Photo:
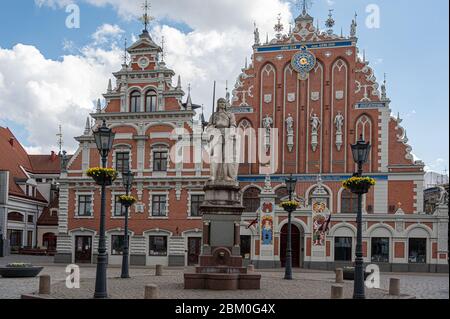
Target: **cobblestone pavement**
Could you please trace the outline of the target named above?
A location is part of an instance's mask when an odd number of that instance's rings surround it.
[[[126,280],[120,279],[120,269],[109,267],[108,272],[108,290],[111,298],[124,299],[143,299],[144,285],[151,284],[157,284],[160,289],[161,298],[174,299],[208,299],[212,298],[235,299],[310,299],[329,298],[331,286],[334,282],[334,273],[321,271],[307,270],[294,270],[294,281],[279,280],[283,277],[283,269],[262,271],[261,291],[242,291],[232,292],[187,290],[183,290],[183,278],[184,268],[177,268],[165,269],[163,277],[154,277],[154,268],[134,268],[130,270],[131,279]],[[372,299],[389,298],[386,292],[388,288],[390,278],[400,278],[402,293],[421,299],[449,299],[449,279],[448,274],[389,274],[381,274],[381,290],[373,289],[366,289],[367,297]],[[45,267],[41,274],[49,274],[52,279],[52,297],[57,298],[83,299],[92,297],[94,289],[95,267],[91,265],[81,267],[81,289],[67,289],[65,285],[66,274],[65,266],[52,264],[52,258],[46,257],[11,256],[6,258],[0,258],[0,266],[12,262],[28,262]],[[20,298],[20,295],[36,292],[38,285],[38,278],[24,279],[12,279],[0,278],[0,299],[11,299]],[[351,298],[353,290],[353,282],[345,282],[344,287],[345,298]]]

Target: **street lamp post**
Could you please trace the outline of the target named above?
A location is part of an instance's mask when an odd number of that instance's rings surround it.
[[[99,299],[105,299],[108,297],[107,292],[107,263],[106,240],[105,232],[106,214],[105,210],[106,200],[106,187],[108,182],[106,178],[101,185],[101,205],[100,224],[99,237],[98,252],[96,274],[95,291],[94,298]],[[106,121],[103,121],[103,125],[94,132],[95,141],[102,160],[102,168],[106,168],[108,155],[112,147],[115,136],[111,129],[107,128]]]
[[[286,256],[285,275],[284,280],[292,280],[292,248],[291,235],[292,217],[292,213],[296,209],[291,207],[285,209],[288,213],[288,224],[287,245]],[[293,194],[295,190],[296,186],[297,180],[293,178],[292,173],[289,178],[286,179],[286,184],[289,195],[289,201],[292,201]]]
[[[129,251],[128,228],[128,214],[130,205],[127,203],[125,206],[125,218],[124,235],[124,239],[123,256],[122,265],[121,278],[125,279],[130,278],[129,273]],[[130,192],[134,178],[133,174],[129,169],[128,172],[122,173],[123,181],[124,186],[126,190],[126,196],[128,196]]]
[[[357,224],[357,237],[355,265],[354,292],[353,299],[365,299],[364,276],[363,260],[362,239],[362,199],[363,193],[358,193],[358,199]],[[362,177],[363,171],[363,165],[367,162],[371,147],[370,143],[366,143],[362,135],[361,136],[357,143],[351,146],[353,158],[358,167],[357,177]]]

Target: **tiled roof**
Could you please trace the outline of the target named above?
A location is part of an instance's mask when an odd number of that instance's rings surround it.
[[[49,206],[44,209],[42,213],[37,222],[38,226],[57,226],[58,224],[58,215],[57,213],[53,215],[51,213],[52,209],[56,209],[57,210],[59,206],[59,199],[57,196],[51,203]]]
[[[26,151],[16,138],[9,128],[0,127],[0,170],[9,171],[9,194],[20,197],[27,198],[43,202],[46,202],[45,198],[36,189],[36,197],[27,196],[18,184],[19,183],[27,180],[29,178],[24,171],[35,173],[51,172],[60,173],[55,169],[57,164],[59,167],[59,159],[50,162],[50,156],[29,156]],[[34,166],[37,168],[35,172]]]
[[[60,157],[54,153],[50,155],[28,155],[33,169],[33,173],[38,174],[59,174],[61,170],[60,167]]]

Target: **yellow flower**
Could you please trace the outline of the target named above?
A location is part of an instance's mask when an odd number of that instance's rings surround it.
[[[119,198],[120,203],[128,203],[132,205],[132,204],[136,203],[137,199],[135,198],[136,197],[123,195],[119,197]]]
[[[351,177],[351,178],[343,182],[342,184],[345,189],[349,189],[362,185],[367,185],[374,186],[376,183],[375,179],[374,179],[370,177]]]

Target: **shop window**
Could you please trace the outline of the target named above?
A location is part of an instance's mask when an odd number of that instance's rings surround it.
[[[389,238],[372,238],[371,244],[372,262],[387,263],[389,262],[389,252],[390,242]]]
[[[167,236],[150,236],[149,239],[149,256],[167,256]]]
[[[335,240],[335,252],[334,250],[335,257],[335,261],[351,261],[352,259],[352,238],[350,237],[336,237]]]
[[[421,238],[410,238],[409,241],[409,263],[426,263],[426,251],[427,239]]]

